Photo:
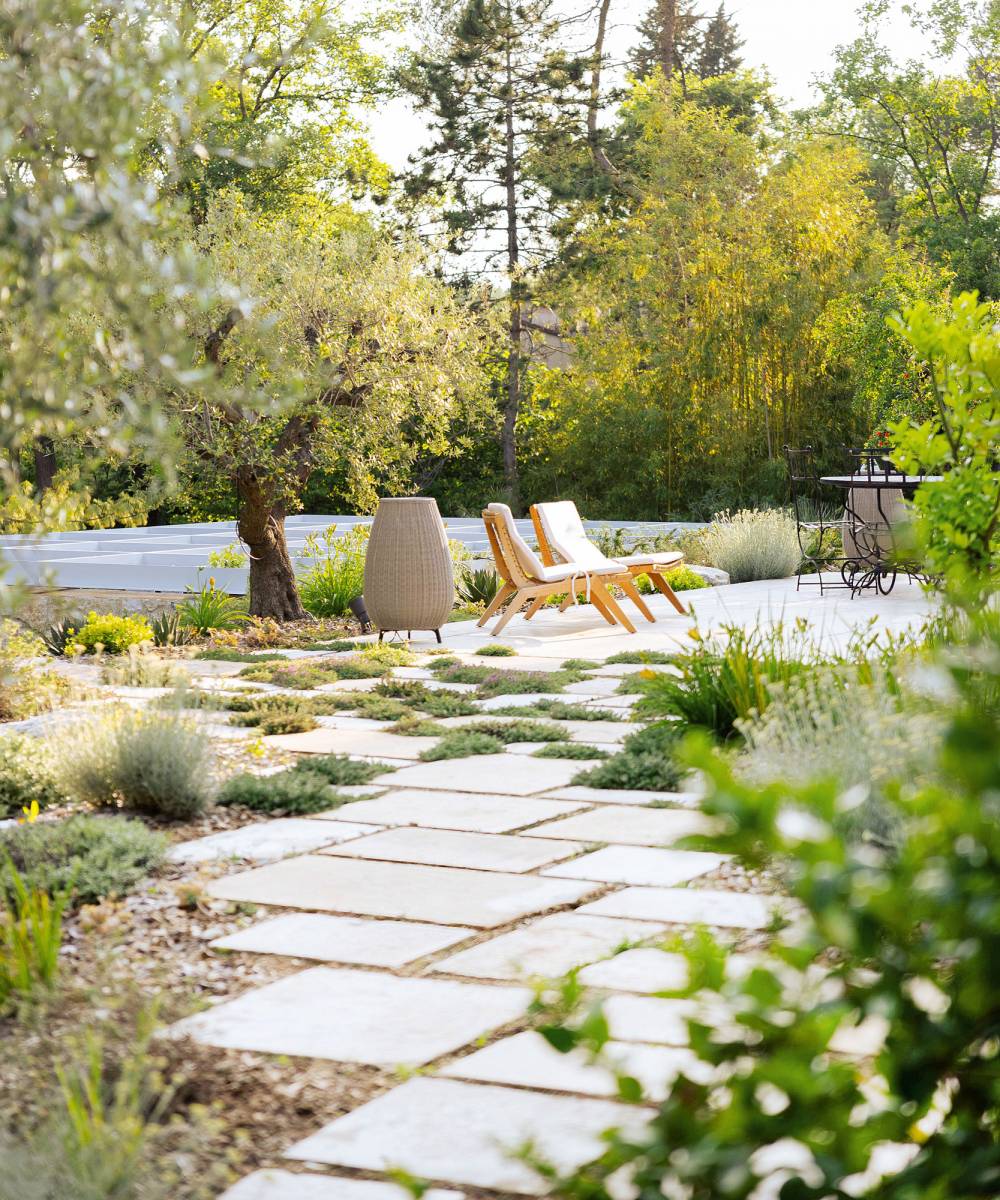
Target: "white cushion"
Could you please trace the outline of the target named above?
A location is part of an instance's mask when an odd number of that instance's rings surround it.
[[[611,573],[620,569],[617,562],[606,557],[589,539],[575,505],[572,501],[537,503],[535,509],[550,546],[564,561],[580,564],[589,571]]]
[[[586,574],[615,574],[620,572],[620,567],[601,556],[602,565],[595,567],[579,561],[571,561],[547,567],[541,561],[517,530],[510,508],[506,504],[492,503],[487,506],[487,510],[496,514],[504,523],[522,570],[532,578],[545,582],[569,581],[574,575],[582,576]]]
[[[634,554],[617,558],[616,561],[627,566],[639,566],[648,565],[654,569],[659,566],[665,568],[676,564],[684,558],[683,552],[666,552],[654,554]]]

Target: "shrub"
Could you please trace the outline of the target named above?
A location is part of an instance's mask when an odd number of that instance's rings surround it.
[[[237,662],[249,664],[275,662],[288,662],[287,656],[281,653],[263,651],[259,652],[241,651],[226,647],[212,647],[198,652],[194,657],[199,660]]]
[[[501,580],[492,568],[480,568],[474,570],[468,569],[460,573],[456,581],[456,593],[464,604],[487,607],[495,598],[501,587]]]
[[[703,535],[702,543],[711,565],[727,572],[732,583],[784,578],[793,574],[802,560],[795,518],[786,510],[741,510],[732,515],[726,513],[718,514]]]
[[[69,681],[53,670],[40,666],[33,660],[46,655],[45,645],[38,636],[11,619],[0,619],[0,720],[16,720],[49,710],[72,690]]]
[[[465,727],[477,733],[484,733],[506,744],[522,742],[557,742],[565,739],[565,731],[552,723],[527,719],[499,720],[486,719]]]
[[[0,831],[0,852],[6,852],[28,886],[53,896],[68,891],[73,907],[99,902],[107,896],[127,894],[162,861],[168,842],[163,835],[150,830],[141,821],[115,816],[76,815],[62,821],[26,823]]]
[[[620,722],[622,718],[618,713],[611,710],[598,709],[583,705],[548,699],[540,699],[530,706],[510,706],[491,709],[492,714],[498,716],[530,717],[543,716],[549,720],[582,721],[611,721]]]
[[[415,715],[409,714],[390,727],[389,732],[403,736],[440,736],[448,733],[449,729],[435,721],[421,718]]]
[[[516,671],[487,671],[487,675],[480,679],[477,695],[482,699],[507,694],[522,694],[556,692],[562,691],[567,684],[580,681],[584,676],[579,672],[563,670],[549,672]],[[452,675],[446,674],[444,679],[450,679]]]
[[[227,780],[219,792],[218,803],[227,806],[239,806],[260,812],[283,811],[292,814],[307,814],[330,810],[347,801],[347,797],[340,797],[328,780],[321,773],[290,770],[264,777],[251,774],[238,775]]]
[[[321,537],[309,535],[302,552],[302,557],[310,559],[315,563],[298,577],[298,589],[304,608],[316,617],[326,618],[342,616],[349,612],[350,602],[362,594],[364,585],[364,564],[370,530],[367,526],[357,526],[338,538],[335,534],[336,526],[332,524]]]
[[[533,752],[533,757],[548,758],[557,758],[575,760],[589,760],[606,759],[610,757],[608,751],[579,743],[563,742],[554,742],[538,749]]]
[[[606,660],[608,664],[631,665],[657,664],[662,665],[670,664],[676,656],[675,654],[651,650],[643,651],[624,651],[611,656]]]
[[[66,797],[57,781],[52,744],[26,735],[11,734],[0,737],[0,819],[11,816],[17,816],[35,801],[42,809],[64,801]]]
[[[478,755],[501,753],[504,749],[504,742],[487,734],[465,729],[450,732],[435,746],[423,751],[420,756],[422,761],[435,761],[454,758],[462,758]]]
[[[587,672],[598,669],[601,665],[599,662],[587,659],[571,658],[563,661],[560,667],[564,670]]]
[[[598,766],[575,776],[572,783],[596,788],[676,792],[686,772],[677,762],[675,756],[679,739],[678,731],[672,726],[660,724],[650,726],[626,737],[621,752],[612,756]]]
[[[175,713],[151,711],[114,710],[107,716],[81,724],[65,745],[58,776],[64,789],[74,799],[95,805],[129,808],[170,819],[187,819],[203,810],[211,797],[213,755],[209,739],[201,730]]]
[[[146,618],[140,614],[129,615],[105,614],[101,615],[91,611],[82,627],[75,631],[68,631],[74,644],[83,646],[86,651],[93,653],[100,647],[108,654],[121,654],[134,645],[153,641],[153,632]]]
[[[194,631],[181,624],[180,615],[177,611],[162,613],[150,619],[150,627],[152,631],[154,644],[159,647],[168,647],[186,645],[192,640]]]
[[[416,656],[405,646],[388,642],[374,642],[362,645],[360,653],[348,661],[371,665],[378,665],[385,669],[396,667],[411,666],[416,660]]]
[[[321,774],[334,786],[349,786],[367,784],[374,777],[395,769],[382,763],[370,763],[352,759],[348,755],[331,754],[312,756],[297,763],[293,770],[306,770]]]
[[[64,892],[54,897],[26,883],[9,859],[3,866],[4,875],[3,886],[9,907],[6,913],[0,911],[0,1014],[13,1005],[29,999],[40,988],[51,988],[57,979],[59,950],[62,942],[62,918],[69,896]]]
[[[207,584],[197,591],[188,587],[189,597],[180,603],[177,609],[180,625],[193,631],[200,636],[206,636],[214,630],[232,630],[246,624],[249,619],[246,602],[216,589],[214,578],[210,578]]]
[[[444,691],[435,691],[428,689],[425,695],[411,702],[412,707],[433,717],[442,718],[473,715],[480,711],[476,705],[460,694]]]
[[[101,681],[106,684],[122,686],[155,688],[162,687],[176,687],[190,682],[190,675],[185,669],[176,663],[147,652],[145,645],[133,645],[128,648],[127,655],[118,661],[105,664],[101,671]]]
[[[512,647],[496,643],[488,643],[475,652],[481,657],[508,657],[517,655],[517,651]]]
[[[257,727],[262,735],[268,736],[299,733],[309,731],[318,727],[318,720],[310,713],[291,710],[273,712],[262,715],[257,723]]]
[[[353,710],[361,716],[375,720],[395,721],[410,713],[409,707],[402,701],[369,693],[343,693],[342,697],[346,702],[345,707]]]
[[[77,629],[83,624],[84,620],[82,616],[70,616],[52,624],[43,632],[39,634],[46,649],[54,656],[61,656],[69,645],[73,643]]]
[[[766,709],[773,685],[786,684],[800,675],[817,656],[816,646],[806,641],[804,626],[796,626],[790,637],[781,624],[765,631],[760,628],[746,629],[735,625],[722,628],[724,643],[720,648],[694,631],[695,647],[673,659],[677,673],[661,673],[631,677],[644,694],[636,710],[638,714],[678,718],[687,725],[709,730],[723,741],[738,735],[737,722]]]
[[[210,568],[242,568],[247,566],[248,561],[247,556],[239,542],[234,542],[219,550],[212,551],[208,554],[207,563]]]
[[[699,590],[711,586],[708,581],[689,566],[683,565],[671,570],[665,577],[667,582],[673,591]],[[644,574],[637,577],[635,581],[640,594],[653,594],[658,590],[648,576]]]
[[[426,698],[429,692],[424,683],[418,680],[411,680],[387,678],[375,686],[374,692],[379,695],[412,702]]]

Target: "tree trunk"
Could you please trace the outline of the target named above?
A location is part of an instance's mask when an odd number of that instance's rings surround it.
[[[44,495],[53,485],[57,467],[57,462],[54,444],[49,437],[42,436],[36,439],[33,450],[36,491],[39,496]]]
[[[281,622],[306,619],[308,615],[302,606],[286,541],[284,524],[285,512],[272,506],[262,496],[253,475],[237,472],[237,487],[241,502],[237,526],[238,532],[250,555],[249,587],[250,591],[249,614],[259,617],[269,617]]]
[[[517,275],[519,261],[516,157],[512,57],[509,44],[506,55],[506,101],[505,105],[506,143],[504,174],[507,226],[507,259],[511,306],[504,419],[501,437],[505,480],[508,502],[515,515],[520,515],[521,503],[516,444],[516,429],[521,397],[521,305]]]
[[[673,76],[676,64],[677,12],[677,0],[658,0],[660,44],[658,48],[660,63],[665,78],[669,81]]]

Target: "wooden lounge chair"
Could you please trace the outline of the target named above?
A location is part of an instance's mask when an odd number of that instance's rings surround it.
[[[609,623],[622,625],[628,632],[634,633],[636,629],[608,590],[608,583],[623,586],[623,582],[631,583],[631,577],[618,564],[610,563],[596,567],[570,562],[545,566],[518,533],[509,506],[492,503],[482,514],[497,571],[503,582],[502,587],[477,624],[481,627],[506,604],[506,609],[492,631],[493,636],[497,635],[517,613],[527,605],[526,619],[531,619],[550,596],[567,593],[571,604],[575,597],[582,595],[588,598]]]
[[[612,563],[628,571],[630,587],[624,589],[646,614],[649,610],[645,606],[634,584],[635,577],[646,575],[657,589],[665,596],[679,613],[686,614],[686,610],[667,581],[666,575],[684,564],[684,554],[673,551],[656,554],[634,554],[609,560],[589,539],[575,504],[571,500],[537,504],[531,507],[531,515],[537,536],[543,563],[550,564],[571,560],[585,564]]]

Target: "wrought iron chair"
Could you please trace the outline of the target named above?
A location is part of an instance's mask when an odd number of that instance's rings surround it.
[[[841,569],[843,557],[829,558],[823,554],[824,543],[828,543],[828,534],[842,537],[844,521],[838,510],[837,518],[828,518],[826,514],[831,507],[829,499],[824,495],[823,485],[814,465],[815,453],[812,445],[797,449],[786,445],[783,449],[788,468],[790,493],[802,559],[797,572],[797,591],[803,586],[819,588],[821,596],[828,590],[836,590],[851,586],[846,581],[834,582],[823,578],[823,566]]]

